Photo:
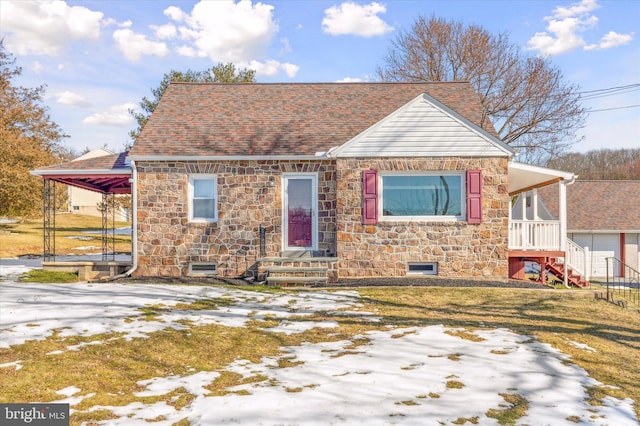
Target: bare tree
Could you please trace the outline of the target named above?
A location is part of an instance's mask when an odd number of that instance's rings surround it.
[[[505,32],[493,36],[481,27],[473,25],[465,26],[461,23],[434,17],[428,20],[420,15],[409,31],[400,31],[384,58],[384,66],[376,68],[376,76],[383,81],[470,81],[503,141],[520,151],[522,160],[544,165],[548,160],[561,154],[577,141],[575,132],[583,126],[587,111],[580,105],[579,86],[564,83],[561,71],[551,63],[549,58],[525,56],[516,45],[510,43]]]

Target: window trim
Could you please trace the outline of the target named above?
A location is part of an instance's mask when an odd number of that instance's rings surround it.
[[[378,213],[378,221],[383,222],[401,222],[412,221],[435,222],[453,222],[466,221],[467,217],[466,206],[467,208],[466,171],[381,171],[379,174],[379,190]],[[459,216],[449,215],[401,216],[392,216],[384,215],[384,177],[389,176],[456,176],[460,178],[460,207],[461,213]]]
[[[218,221],[218,178],[216,174],[189,174],[188,189],[188,221],[194,223],[214,223]],[[214,186],[213,197],[214,203],[214,218],[198,217],[194,217],[194,196],[194,180],[214,180]],[[203,196],[201,199],[205,199]]]

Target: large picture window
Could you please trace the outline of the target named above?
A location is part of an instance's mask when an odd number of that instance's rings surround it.
[[[217,177],[214,175],[194,175],[189,177],[189,221],[196,222],[213,222],[217,221]]]
[[[453,220],[464,220],[465,196],[464,178],[462,174],[383,174],[381,178],[382,188],[381,209],[382,219]]]

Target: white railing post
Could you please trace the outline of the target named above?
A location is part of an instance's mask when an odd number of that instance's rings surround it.
[[[559,210],[560,232],[560,236],[559,240],[560,246],[560,250],[563,251],[566,249],[567,231],[567,216],[566,193],[566,180],[561,180],[559,187]]]
[[[591,258],[590,254],[589,247],[584,247],[585,271],[585,279],[586,281],[590,281],[591,277]]]

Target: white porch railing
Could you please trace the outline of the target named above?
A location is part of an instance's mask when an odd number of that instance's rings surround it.
[[[514,250],[550,250],[557,251],[561,249],[560,221],[539,220],[535,221],[527,220],[511,220],[509,224],[509,249]]]
[[[591,267],[590,263],[591,259],[588,247],[583,248],[568,238],[566,240],[566,248],[565,252],[566,256],[565,260],[568,267],[569,267],[576,273],[582,276],[586,281],[590,280],[590,275]]]

